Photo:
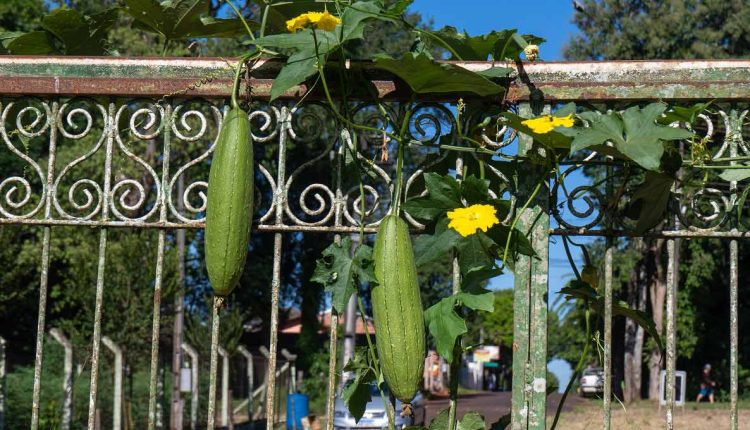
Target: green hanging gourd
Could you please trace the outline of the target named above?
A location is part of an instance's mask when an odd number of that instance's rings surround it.
[[[417,390],[423,371],[425,355],[425,327],[414,255],[410,239],[407,223],[397,215],[388,215],[382,220],[376,236],[373,254],[375,276],[378,282],[372,291],[372,300],[377,352],[382,373],[393,395],[402,402],[406,404],[410,403]]]
[[[229,295],[238,283],[245,265],[252,221],[254,188],[253,142],[248,114],[238,106],[235,95],[237,91],[240,67],[238,67],[231,107],[226,115],[218,137],[209,175],[209,187],[207,199],[205,234],[205,247],[207,272],[215,295],[224,296]]]

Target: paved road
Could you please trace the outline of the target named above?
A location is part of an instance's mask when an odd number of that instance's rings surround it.
[[[481,392],[474,394],[467,394],[460,396],[458,404],[458,414],[459,418],[469,411],[476,411],[485,417],[485,421],[488,425],[494,423],[502,416],[506,414],[510,411],[511,403],[511,392]],[[426,425],[442,410],[448,407],[449,403],[448,399],[436,399],[427,401],[426,406]],[[547,415],[549,420],[553,417],[561,397],[561,394],[555,393],[548,396],[547,409]],[[577,404],[585,400],[578,397],[575,393],[571,393],[567,399],[564,408],[566,411],[571,409]]]

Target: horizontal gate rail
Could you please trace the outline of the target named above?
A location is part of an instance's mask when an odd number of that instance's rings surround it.
[[[167,234],[179,229],[202,230],[208,185],[207,168],[232,85],[232,60],[219,58],[101,58],[0,56],[0,148],[18,159],[18,171],[0,173],[0,226],[24,226],[42,231],[38,315],[31,429],[38,430],[47,315],[50,287],[51,241],[63,227],[93,228],[98,234],[95,316],[90,360],[91,374],[87,414],[89,430],[94,427],[97,402],[103,299],[106,291],[107,251],[112,229],[155,229],[157,237],[155,266],[147,268],[153,275],[153,316],[149,367],[148,430],[157,427],[157,379],[159,371],[162,284],[170,245]],[[299,106],[294,104],[307,89],[303,86],[289,90],[280,102],[266,103],[279,63],[258,61],[248,83],[254,97],[250,112],[256,146],[269,149],[255,172],[262,198],[253,231],[273,233],[270,311],[267,379],[251,389],[250,402],[262,394],[269,430],[282,406],[278,376],[290,372],[288,362],[278,367],[278,333],[284,232],[344,234],[375,231],[388,203],[392,166],[362,158],[374,172],[366,187],[365,214],[359,213],[359,191],[344,179],[345,147],[353,144],[350,132],[335,121],[315,93]],[[538,196],[520,225],[533,229],[532,242],[539,255],[546,256],[550,235],[604,237],[606,242],[604,276],[605,401],[602,422],[610,429],[611,356],[614,237],[666,238],[668,265],[666,300],[667,380],[674,378],[676,358],[676,307],[679,279],[679,239],[712,238],[729,240],[730,388],[732,429],[737,430],[739,241],[750,238],[746,207],[737,208],[742,185],[730,180],[699,190],[673,189],[669,224],[661,229],[637,235],[618,211],[606,208],[606,195],[594,186],[575,184],[570,197],[551,185],[547,196]],[[632,102],[714,100],[715,111],[700,117],[695,131],[707,140],[716,139],[712,158],[750,156],[746,127],[750,111],[750,60],[650,61],[509,63],[516,71],[507,96],[525,116],[553,110],[559,102],[580,102],[616,110]],[[514,364],[513,429],[545,429],[547,278],[547,260],[522,259],[516,278],[515,338],[519,360]],[[453,132],[458,95],[420,98],[413,104],[415,132],[429,142]],[[350,63],[350,67],[362,67],[381,96],[396,107],[407,99],[406,87],[362,63]],[[337,383],[337,316],[332,314],[329,350],[331,354],[327,412],[332,415]],[[493,148],[515,150],[516,133],[503,127],[499,132],[482,131],[481,139]],[[218,299],[213,309],[210,386],[216,387],[220,328]],[[287,153],[311,141],[319,144],[299,166],[288,166]],[[42,160],[29,156],[22,144],[32,138],[47,144]],[[530,195],[529,184],[511,184],[501,171],[488,172],[518,195]],[[415,195],[410,188],[437,157],[406,174],[405,194]],[[84,139],[92,145],[73,157],[56,158],[60,151]],[[307,170],[322,165],[331,176],[327,183],[310,183]],[[207,405],[212,423],[221,408],[226,417],[230,406],[217,404],[216,391],[211,391]],[[674,387],[667,386],[666,427],[673,428]],[[91,177],[76,176],[83,163],[94,164],[102,170]],[[499,65],[483,62],[453,63],[474,71]],[[587,165],[587,160],[566,160],[566,175]],[[457,167],[474,157],[470,150],[458,155]],[[150,159],[137,150],[137,145],[152,145]],[[413,145],[409,150],[437,153],[426,145]],[[521,152],[532,147],[533,141],[520,138]],[[195,422],[198,399],[193,397],[191,422]],[[415,220],[408,219],[414,232],[424,227]],[[367,100],[355,108],[367,115]],[[176,184],[187,177],[183,188]]]

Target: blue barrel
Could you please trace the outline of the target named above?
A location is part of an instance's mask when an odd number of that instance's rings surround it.
[[[301,420],[309,415],[309,399],[307,395],[301,394],[289,394],[287,398],[287,418],[286,423],[287,429],[294,430],[302,430],[303,428]]]

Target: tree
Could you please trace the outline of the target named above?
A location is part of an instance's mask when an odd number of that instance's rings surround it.
[[[750,54],[750,30],[746,24],[750,19],[750,5],[743,0],[583,0],[583,11],[575,12],[574,21],[583,34],[573,36],[565,50],[565,57],[572,60],[593,59],[603,60],[693,58],[732,58],[745,57]]]
[[[584,0],[582,9],[575,13],[574,21],[582,33],[572,37],[565,50],[566,58],[573,60],[689,59],[694,58],[718,59],[750,56],[750,32],[745,24],[750,18],[750,3],[742,0],[625,0]],[[723,265],[710,263],[697,267],[696,263],[680,265],[677,323],[679,365],[698,372],[704,352],[715,353],[714,347],[727,348],[727,336],[714,332],[715,327],[729,325],[723,319],[701,327],[705,309],[717,309],[718,302],[724,302],[728,283],[715,274],[727,272]],[[631,240],[622,252],[615,253],[615,264],[629,272],[628,276],[620,278],[620,283],[615,282],[616,292],[633,307],[643,310],[650,309],[658,329],[662,332],[666,286],[666,252],[663,240]],[[628,319],[624,333],[624,360],[625,400],[632,401],[641,395],[641,353],[646,341],[649,357],[648,395],[651,399],[658,397],[658,380],[661,367],[661,356],[654,342],[646,340],[642,329]],[[721,263],[728,260],[721,244],[705,240],[680,241],[683,261],[706,260],[707,255],[715,256]],[[725,307],[710,318],[715,320],[727,312]],[[713,138],[720,142],[724,137],[718,132]],[[713,276],[706,275],[713,268]]]

